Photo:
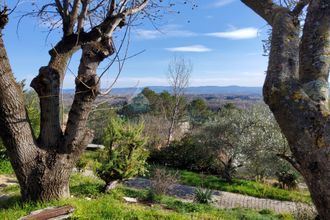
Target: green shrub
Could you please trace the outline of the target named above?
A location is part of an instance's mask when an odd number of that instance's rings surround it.
[[[291,189],[296,189],[298,188],[298,184],[297,179],[298,181],[298,175],[292,172],[288,171],[283,171],[281,172],[277,172],[276,175],[280,184],[280,187],[284,189],[288,189],[293,190]]]
[[[115,181],[120,181],[131,178],[138,175],[143,175],[146,171],[146,160],[148,156],[148,151],[144,147],[146,141],[144,137],[142,137],[143,124],[131,124],[119,119],[114,119],[108,124],[103,138],[106,148],[101,153],[99,161],[101,165],[96,170],[98,176],[105,181],[107,185],[108,185]]]
[[[89,162],[87,158],[83,155],[84,156],[82,156],[78,159],[76,163],[76,167],[78,171],[79,172],[80,172],[84,171],[88,163]]]
[[[209,189],[196,188],[194,195],[194,202],[200,203],[203,204],[209,204],[211,202],[212,196],[212,191],[213,190]]]
[[[193,137],[187,136],[180,141],[174,141],[167,147],[162,148],[158,151],[153,152],[149,161],[152,162],[163,165],[180,169],[186,169],[196,171],[204,171],[211,172],[213,165],[213,157],[211,153],[207,147],[203,146],[196,141]]]

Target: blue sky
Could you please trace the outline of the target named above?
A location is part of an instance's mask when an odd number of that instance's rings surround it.
[[[193,69],[190,85],[195,86],[211,85],[216,86],[234,85],[249,86],[262,86],[267,66],[267,58],[262,55],[262,40],[266,38],[267,27],[265,22],[238,0],[199,0],[197,8],[193,10],[186,5],[178,6],[179,13],[167,13],[163,19],[156,21],[157,30],[149,21],[132,27],[128,56],[144,52],[127,60],[115,87],[158,85],[167,85],[166,72],[169,61],[175,56],[181,56],[192,61]],[[38,72],[39,67],[47,64],[49,59],[48,51],[61,36],[55,32],[46,40],[47,32],[45,27],[37,21],[29,18],[24,20],[20,25],[17,32],[17,15],[12,15],[10,23],[4,31],[5,42],[15,76],[19,80],[25,79],[29,82]],[[69,68],[73,73],[67,72],[63,88],[74,88],[74,73],[76,73],[79,60],[79,52],[71,61]],[[114,65],[102,80],[102,87],[107,87],[117,74],[118,67]],[[22,4],[19,9],[22,10],[26,9],[27,5]],[[107,65],[106,61],[100,67],[100,71]]]

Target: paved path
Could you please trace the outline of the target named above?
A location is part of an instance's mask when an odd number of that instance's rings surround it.
[[[239,194],[213,190],[212,201],[212,205],[219,208],[249,208],[259,210],[266,209],[270,209],[276,212],[276,213],[293,212],[298,208],[309,209],[313,209],[313,207],[303,203],[299,203],[293,202],[259,198]],[[189,201],[193,201],[194,194],[196,187],[189,186],[177,184],[174,184],[171,188],[169,194]],[[141,178],[138,178],[124,182],[127,186],[135,188],[143,188],[145,189],[150,187],[150,180]]]

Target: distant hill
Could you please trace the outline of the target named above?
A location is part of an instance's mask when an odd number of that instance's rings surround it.
[[[186,94],[191,94],[195,95],[202,94],[211,94],[232,95],[262,95],[262,88],[260,87],[253,87],[233,86],[201,86],[197,87],[188,87],[186,90]],[[117,95],[122,95],[140,93],[144,87],[142,88],[136,88],[129,87],[125,88],[115,88],[112,90],[112,94]],[[149,86],[147,87],[158,93],[165,91],[171,92],[171,90],[172,90],[170,86]],[[63,92],[68,94],[72,94],[74,93],[74,89],[64,89]]]

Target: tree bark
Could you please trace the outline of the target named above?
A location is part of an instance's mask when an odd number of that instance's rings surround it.
[[[21,192],[23,200],[48,200],[61,198],[69,196],[69,180],[72,169],[84,149],[93,137],[93,132],[88,129],[86,125],[87,119],[92,107],[93,102],[99,93],[99,79],[97,75],[97,68],[103,60],[114,53],[111,37],[116,28],[125,24],[125,18],[142,10],[148,5],[148,0],[133,2],[132,4],[120,3],[122,8],[118,11],[114,9],[116,1],[113,1],[105,18],[88,32],[84,32],[83,25],[90,2],[76,0],[69,8],[69,1],[56,1],[46,6],[56,6],[56,11],[62,19],[63,37],[49,53],[51,58],[48,65],[40,68],[38,76],[32,80],[31,85],[39,95],[41,112],[40,131],[39,137],[35,138],[25,109],[22,88],[15,81],[4,45],[1,34],[8,21],[6,6],[0,13],[0,136],[4,142],[21,188]],[[60,114],[59,102],[60,88],[64,78],[68,62],[73,54],[82,48],[82,55],[76,81],[76,88],[74,100],[70,111],[66,131],[62,131],[59,118]],[[96,7],[104,7],[100,5]]]
[[[25,109],[22,87],[16,82],[10,67],[9,60],[0,34],[0,86],[1,90],[0,101],[0,135],[4,142],[21,188],[22,199],[35,201],[40,200],[45,201],[69,196],[69,180],[72,169],[83,150],[93,138],[92,132],[86,128],[86,123],[92,104],[99,92],[99,82],[96,71],[100,62],[114,53],[111,38],[104,38],[92,43],[86,43],[82,48],[83,52],[76,82],[76,95],[69,116],[69,120],[64,135],[61,130],[59,120],[59,89],[64,76],[66,65],[72,54],[76,50],[77,46],[70,47],[70,45],[64,46],[62,42],[50,52],[52,57],[48,66],[41,68],[39,74],[31,83],[33,87],[38,93],[40,99],[41,113],[41,135],[36,141]],[[0,25],[2,28],[6,25],[1,23],[4,19],[0,17]],[[59,50],[63,46],[66,50]],[[57,49],[57,53],[52,54]]]
[[[290,158],[289,162],[302,174],[307,184],[321,220],[330,219],[330,115],[328,104],[328,81],[330,61],[329,55],[330,47],[330,3],[326,0],[319,0],[311,1],[309,5],[302,38],[300,38],[300,29],[297,12],[276,5],[270,0],[255,1],[251,0],[241,0],[268,22],[272,27],[272,37],[267,74],[263,90],[264,98],[274,115],[289,143],[294,160]]]

